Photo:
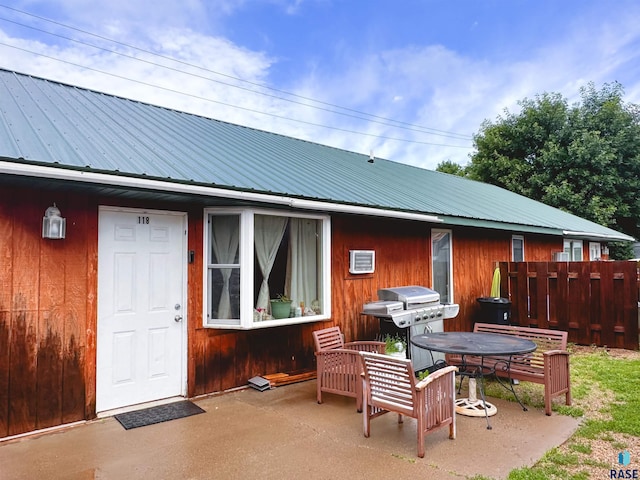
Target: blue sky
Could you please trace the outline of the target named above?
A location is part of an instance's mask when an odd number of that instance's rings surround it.
[[[517,101],[546,92],[559,92],[571,102],[578,101],[580,87],[592,81],[597,88],[614,80],[624,85],[626,103],[640,103],[640,2],[633,0],[485,0],[182,0],[113,0],[106,2],[83,0],[0,0],[0,67],[226,121],[432,169],[446,159],[465,165],[473,149],[472,137],[485,119],[493,121],[506,110],[517,112]]]

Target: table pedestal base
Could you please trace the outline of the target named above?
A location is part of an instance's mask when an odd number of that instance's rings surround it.
[[[479,400],[477,397],[477,386],[475,377],[469,377],[469,398],[459,398],[455,400],[456,408],[456,413],[463,414],[461,415],[478,417],[483,416],[487,417],[495,415],[497,412],[496,406],[483,400]],[[483,399],[485,394],[481,391]]]
[[[496,414],[497,410],[496,406],[488,402],[484,402],[477,399],[473,401],[469,398],[458,398],[456,401],[456,413],[467,416],[481,417],[484,416],[492,416]],[[485,410],[485,403],[486,405],[486,413]]]

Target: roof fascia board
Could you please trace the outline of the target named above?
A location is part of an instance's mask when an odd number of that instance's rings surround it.
[[[564,237],[578,238],[596,241],[636,241],[631,237],[622,233],[609,234],[605,233],[577,231],[561,230],[556,228],[499,222],[488,220],[442,216],[443,223],[446,225],[452,225],[465,226],[497,229],[521,233],[533,233],[550,235]]]
[[[595,233],[563,230],[563,235],[574,238],[578,238],[593,239],[593,240],[600,239],[604,241],[628,241],[635,242],[635,238],[621,233],[617,235],[611,235],[604,233]]]
[[[7,161],[0,161],[0,173],[79,182],[159,191],[203,196],[228,198],[253,202],[279,205],[299,209],[328,212],[353,214],[411,220],[434,223],[443,223],[439,217],[432,215],[360,206],[302,199],[279,195],[274,195],[189,184],[100,173],[75,170]]]
[[[559,236],[563,236],[563,231],[556,228],[518,224],[471,218],[453,217],[442,216],[443,224],[446,225],[463,226],[484,228],[511,231],[512,232],[532,233]]]

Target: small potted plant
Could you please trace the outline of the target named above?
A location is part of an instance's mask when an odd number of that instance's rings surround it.
[[[387,334],[384,338],[385,344],[385,354],[400,358],[406,358],[406,349],[407,347],[406,340],[399,336],[398,334],[392,335]]]
[[[274,319],[281,319],[290,317],[291,311],[291,306],[292,300],[283,294],[279,294],[276,299],[270,299],[271,313]]]

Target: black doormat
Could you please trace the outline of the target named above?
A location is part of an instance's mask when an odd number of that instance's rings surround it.
[[[126,430],[159,423],[198,414],[206,412],[202,408],[189,401],[178,401],[180,402],[171,403],[140,410],[115,415],[115,417]]]

